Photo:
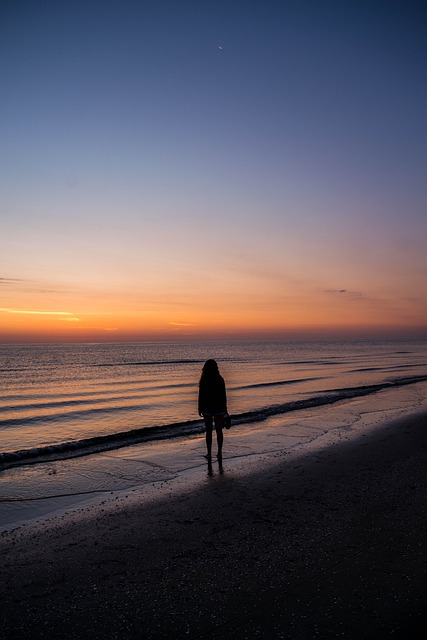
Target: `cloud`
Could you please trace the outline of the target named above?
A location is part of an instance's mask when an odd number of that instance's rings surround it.
[[[328,289],[324,292],[331,295],[344,297],[342,301],[346,300],[350,303],[353,301],[362,303],[378,310],[385,310],[393,308],[390,305],[391,301],[377,296],[373,296],[360,291],[354,291],[346,289]]]
[[[75,329],[82,332],[94,332],[92,331],[101,332],[115,332],[119,330],[117,327],[110,327],[88,326],[81,326],[75,325]],[[78,320],[79,322],[79,319],[75,319]]]
[[[196,326],[192,323],[185,323],[169,322],[168,325],[170,325],[179,327],[183,327]]]
[[[3,312],[15,314],[38,315],[43,315],[66,316],[73,316],[73,312],[55,311],[49,311],[27,310],[18,309],[4,308],[0,308],[0,312]]]
[[[346,297],[357,298],[365,298],[364,294],[362,292],[356,291],[350,291],[346,289],[327,289],[326,292],[327,293],[331,294],[346,295]]]
[[[13,288],[18,291],[46,294],[59,293],[68,293],[73,292],[73,288],[67,283],[59,284],[55,282],[39,280],[35,280],[24,278],[14,278],[0,277],[0,287],[8,287]]]

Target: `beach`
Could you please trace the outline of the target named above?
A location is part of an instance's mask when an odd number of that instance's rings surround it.
[[[273,2],[27,1],[1,2],[2,149],[0,243],[0,640],[427,640],[426,555],[427,525],[427,296],[426,133],[427,2]]]
[[[425,603],[426,477],[427,411],[424,403],[411,413],[365,419],[364,428],[349,431],[337,428],[287,449],[282,447],[258,457],[224,457],[222,471],[215,460],[210,475],[203,461],[175,477],[144,485],[139,491],[119,492],[88,506],[83,504],[63,513],[5,531],[1,537],[2,581],[2,629],[4,638],[240,638],[422,638],[427,630]],[[201,458],[203,440],[195,441]],[[335,407],[328,408],[331,419]]]

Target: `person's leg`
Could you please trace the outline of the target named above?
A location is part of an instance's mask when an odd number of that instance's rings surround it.
[[[223,436],[224,417],[217,415],[219,416],[215,416],[215,425],[217,441],[218,451],[218,458],[220,459],[222,458]]]
[[[206,433],[207,458],[209,459],[211,458],[212,440],[213,422],[213,418],[210,416],[204,416],[205,429]]]

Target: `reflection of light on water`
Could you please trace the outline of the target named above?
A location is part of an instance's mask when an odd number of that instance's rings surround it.
[[[0,345],[3,393],[0,399],[0,427],[2,431],[2,452],[16,451],[109,435],[152,426],[175,424],[197,418],[197,386],[202,362],[213,355],[218,359],[229,393],[229,408],[232,414],[262,409],[273,405],[292,402],[323,391],[378,383],[400,374],[427,373],[427,343],[413,343],[408,351],[407,343],[350,342],[328,341],[320,343],[284,342],[261,342],[170,344],[38,345],[22,347]]]
[[[0,474],[0,531],[16,527],[25,522],[48,517],[70,510],[74,516],[78,510],[87,511],[91,503],[109,500],[109,495],[119,491],[111,500],[118,500],[122,490],[126,494],[140,487],[134,495],[138,501],[152,490],[156,496],[159,487],[166,481],[169,492],[172,487],[167,481],[183,478],[186,471],[192,472],[192,481],[203,483],[206,474],[205,447],[203,434],[191,438],[135,445],[106,453],[67,460],[8,469]],[[367,433],[381,424],[419,410],[427,410],[427,382],[411,387],[396,388],[361,398],[346,400],[334,405],[313,408],[269,418],[263,422],[233,427],[225,435],[223,467],[225,476],[232,478],[236,468],[240,473],[250,469],[250,462],[259,456],[260,464],[270,467],[273,460],[285,465],[291,451],[303,456],[312,447],[320,448]]]
[[[101,455],[82,458],[32,465],[4,471],[2,475],[0,501],[35,500],[53,497],[119,490],[130,488],[148,482],[155,482],[169,479],[173,474],[167,469],[142,460],[131,460],[124,458],[113,458]]]

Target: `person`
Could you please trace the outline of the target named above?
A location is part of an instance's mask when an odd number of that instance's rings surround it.
[[[224,420],[228,414],[225,382],[219,371],[216,360],[210,359],[205,362],[203,367],[199,385],[198,404],[198,411],[200,416],[203,416],[205,425],[206,432],[207,460],[211,461],[212,439],[213,428],[215,425],[218,451],[217,456],[219,461],[222,461],[223,434]]]

